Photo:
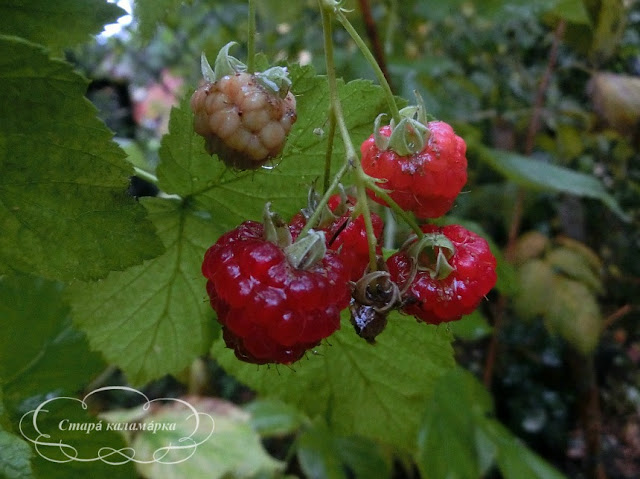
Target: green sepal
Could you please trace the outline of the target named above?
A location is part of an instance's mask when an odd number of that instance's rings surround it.
[[[218,53],[214,66],[214,82],[225,76],[247,71],[247,66],[235,57],[229,55],[229,51],[230,47],[238,43],[231,41],[224,46]]]
[[[284,249],[286,255],[293,266],[298,269],[306,270],[322,259],[326,253],[326,248],[325,235],[323,231],[317,231],[312,229],[303,237],[298,239],[292,244]]]
[[[266,203],[263,211],[264,239],[284,249],[292,244],[293,242],[291,234],[287,224],[279,214],[271,211],[271,202]]]
[[[421,271],[427,271],[433,279],[437,279],[441,280],[447,278],[455,269],[448,261],[455,253],[455,247],[449,238],[441,233],[426,233],[420,240],[413,243],[407,248],[407,254],[414,259],[414,264],[417,269]],[[435,247],[439,248],[437,254],[435,252]]]
[[[288,70],[284,67],[276,66],[268,69],[263,72],[256,73],[255,76],[256,80],[265,88],[271,91],[281,98],[285,98],[290,90],[292,83],[288,74]]]
[[[311,218],[317,209],[320,202],[321,198],[313,186],[309,190],[308,195],[307,206],[300,211],[303,214],[307,221]],[[333,223],[338,217],[338,216],[331,211],[327,204],[325,204],[319,217],[315,224],[311,225],[312,228],[319,228],[321,229]],[[341,185],[340,186],[341,194],[344,194],[345,201],[346,204],[346,195]]]
[[[204,80],[209,83],[213,83],[216,81],[215,74],[213,70],[208,61],[204,52],[202,52],[201,57],[201,70]]]

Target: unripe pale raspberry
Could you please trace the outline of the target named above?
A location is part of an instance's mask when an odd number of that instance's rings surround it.
[[[210,154],[215,154],[226,164],[237,169],[254,169],[280,154],[284,146],[286,138],[297,118],[296,111],[296,100],[291,91],[283,98],[272,92],[257,80],[255,75],[243,72],[224,76],[213,82],[206,83],[195,91],[191,99],[191,108],[195,116],[194,125],[195,132],[204,137],[206,151]]]

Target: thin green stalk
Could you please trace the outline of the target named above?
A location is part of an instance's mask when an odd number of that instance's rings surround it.
[[[327,192],[329,187],[331,170],[331,165],[336,126],[335,116],[332,107],[329,113],[328,136],[328,140],[325,161],[325,166],[323,182],[323,193]]]
[[[378,197],[385,201],[389,208],[406,222],[416,234],[419,238],[423,238],[424,234],[417,223],[414,218],[401,208],[390,196],[386,191],[379,186],[369,177],[367,179],[367,187],[371,190],[375,192]]]
[[[378,80],[384,91],[392,116],[397,124],[400,120],[400,114],[389,84],[375,58],[366,44],[352,25],[344,14],[340,9],[336,9],[336,16],[337,18],[350,35],[364,56],[371,65]]]
[[[248,0],[248,31],[247,52],[248,50],[247,67],[248,73],[253,74],[255,71],[255,47],[256,25],[256,15],[255,0]]]
[[[377,241],[373,227],[370,210],[367,202],[365,185],[367,177],[363,171],[357,154],[347,128],[338,93],[338,89],[333,52],[333,48],[331,19],[323,5],[322,0],[318,0],[322,17],[324,42],[328,84],[330,96],[331,107],[345,147],[346,159],[345,168],[355,168],[355,182],[358,204],[364,219],[369,249],[369,262],[370,271],[377,271],[377,264],[376,245]]]
[[[338,172],[329,186],[324,193],[315,210],[312,215],[307,221],[304,227],[298,235],[299,238],[303,238],[307,233],[318,221],[325,205],[327,205],[329,199],[333,193],[338,187],[342,178],[347,172],[349,168],[349,164],[345,163]]]

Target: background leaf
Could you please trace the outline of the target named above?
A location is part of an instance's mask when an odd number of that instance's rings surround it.
[[[6,431],[0,425],[0,477],[8,479],[29,479],[33,477],[33,474],[30,461],[32,456],[31,450],[27,442],[19,436],[10,433]]]
[[[183,398],[200,413],[206,413],[214,419],[214,426],[206,416],[201,415],[200,426],[191,438],[197,443],[202,443],[196,448],[192,457],[176,464],[162,464],[155,462],[148,464],[137,464],[138,472],[147,478],[161,478],[188,479],[202,477],[213,479],[231,478],[236,479],[254,478],[261,473],[270,478],[282,471],[284,464],[272,458],[264,449],[256,432],[251,428],[249,415],[231,403],[216,399],[189,397]],[[177,445],[181,438],[189,436],[194,431],[195,423],[192,413],[188,408],[169,403],[156,409],[152,414],[146,416],[142,422],[159,424],[176,425],[175,430],[141,431],[131,437],[130,445],[136,452],[136,457],[142,460],[151,460],[155,451],[170,444]],[[169,452],[163,460],[167,462],[178,461],[188,456],[192,451],[188,449]],[[212,426],[213,432],[209,438]]]
[[[105,24],[113,23],[126,12],[112,3],[108,3],[104,0],[57,0],[53,2],[45,0],[1,0],[0,5],[0,33],[22,37],[32,42],[45,45],[55,52],[61,52],[64,47],[68,47],[89,40],[91,35],[100,33]]]
[[[168,16],[178,10],[185,0],[136,0],[134,4],[134,13],[139,25],[140,35],[143,40],[148,42],[154,35],[159,24],[163,22]]]
[[[128,179],[132,169],[124,160],[124,152],[111,140],[112,134],[95,116],[95,110],[83,97],[87,83],[64,62],[49,59],[42,48],[18,39],[0,36],[0,89],[4,92],[0,99],[0,111],[12,113],[0,117],[0,272],[15,270],[31,273],[53,279],[69,280],[74,278],[93,279],[105,276],[110,270],[120,270],[161,253],[162,247],[143,208],[127,195]]]
[[[205,281],[200,272],[202,257],[209,244],[207,238],[214,235],[214,223],[208,213],[195,210],[176,200],[148,198],[143,201],[166,246],[166,252],[159,257],[123,272],[113,272],[103,281],[92,283],[75,283],[70,289],[74,321],[85,332],[93,348],[102,352],[108,361],[121,367],[132,384],[142,384],[168,373],[177,373],[199,355],[204,353],[210,345],[214,331],[213,313],[206,299]]]
[[[294,407],[281,401],[270,399],[258,399],[246,405],[244,409],[251,415],[251,426],[262,436],[281,436],[295,432],[303,423],[306,419],[304,415]]]
[[[623,212],[617,202],[606,190],[600,181],[593,176],[581,173],[555,165],[531,159],[510,151],[479,147],[478,151],[482,160],[489,164],[494,169],[521,186],[529,189],[555,191],[585,197],[598,199],[611,209],[619,218],[629,222],[629,217]]]
[[[414,437],[417,430],[422,404],[430,394],[434,380],[454,365],[450,343],[451,336],[446,327],[437,327],[417,323],[414,318],[392,313],[387,328],[378,338],[375,346],[370,345],[356,335],[345,313],[341,327],[328,341],[291,368],[269,368],[246,364],[237,360],[232,351],[226,349],[222,340],[215,341],[211,354],[230,374],[267,397],[275,397],[292,404],[310,416],[325,414],[334,433],[360,435],[407,450],[415,449]]]
[[[496,462],[504,479],[562,479],[564,476],[538,456],[523,446],[513,434],[493,418],[493,403],[490,395],[478,380],[470,373],[459,367],[440,377],[434,387],[434,393],[425,408],[425,415],[419,433],[419,446],[416,458],[417,464],[423,477],[467,479],[478,479]]]
[[[72,327],[69,315],[69,307],[62,298],[62,284],[28,276],[5,276],[0,279],[0,328],[3,332],[0,342],[0,381],[3,385],[4,398],[8,408],[13,411],[20,402],[32,396],[43,396],[49,393],[73,393],[106,366],[96,353],[90,352],[84,335]]]

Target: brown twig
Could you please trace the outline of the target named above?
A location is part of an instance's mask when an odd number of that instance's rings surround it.
[[[604,330],[608,328],[615,322],[632,311],[632,305],[628,304],[623,306],[611,314],[604,320],[602,328]]]
[[[378,29],[372,14],[369,0],[358,0],[359,5],[362,15],[366,32],[370,42],[373,54],[388,83],[391,84],[391,79],[387,67],[384,51],[380,37],[378,33]]]
[[[524,153],[529,156],[533,151],[535,140],[540,124],[540,119],[548,86],[557,62],[558,51],[565,29],[565,23],[562,19],[556,27],[547,65],[537,90],[532,114],[527,133]],[[494,331],[486,354],[484,373],[484,383],[487,388],[491,386],[499,342],[499,335],[506,306],[506,298],[501,296],[494,312]],[[524,209],[525,191],[519,187],[514,207],[508,235],[508,240],[505,252],[506,260],[512,260],[516,241],[521,225]]]
[[[533,108],[532,116],[529,124],[525,141],[524,154],[530,156],[533,152],[536,134],[538,133],[540,126],[540,120],[549,83],[557,62],[558,50],[564,34],[566,24],[564,20],[560,20],[555,30],[553,39],[546,68],[537,90]],[[511,255],[519,232],[523,214],[525,195],[524,191],[520,187],[516,200],[514,204],[506,251],[508,257]]]

